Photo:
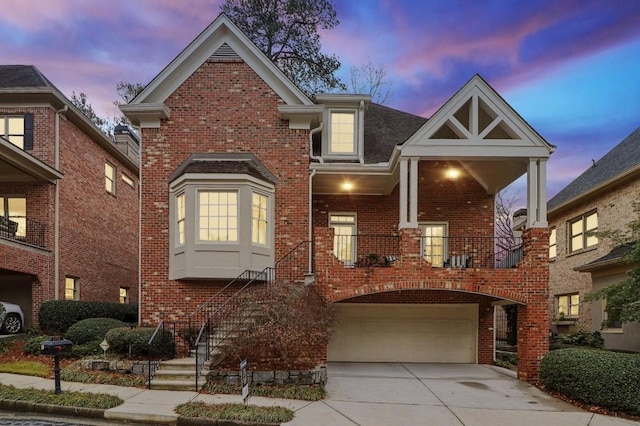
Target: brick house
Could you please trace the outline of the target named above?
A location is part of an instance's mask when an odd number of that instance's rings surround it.
[[[69,298],[74,299],[137,303],[138,261],[138,144],[125,129],[119,128],[115,144],[95,126],[34,66],[2,65],[0,71],[0,299],[19,304],[25,313],[25,325],[29,327],[36,322],[40,306],[44,301]]]
[[[550,229],[550,305],[553,320],[552,324],[561,334],[576,330],[601,331],[607,348],[640,351],[640,327],[638,323],[622,324],[601,330],[604,312],[602,301],[586,302],[584,297],[589,293],[625,279],[629,270],[634,266],[621,262],[625,254],[629,252],[630,246],[613,247],[611,241],[599,237],[597,233],[604,231],[626,231],[628,223],[637,218],[636,210],[640,201],[640,128],[637,129],[551,199],[548,203],[548,214]]]
[[[152,326],[162,321],[183,321],[210,304],[229,282],[262,284],[274,269],[277,276],[317,286],[325,297],[337,305],[341,317],[329,347],[315,354],[313,361],[402,361],[492,363],[494,307],[501,304],[519,304],[519,377],[536,381],[539,362],[548,347],[548,232],[546,218],[546,162],[553,149],[479,76],[473,77],[428,120],[371,102],[369,96],[354,94],[317,94],[312,100],[293,85],[225,15],[221,15],[151,81],[142,93],[122,110],[141,131],[141,322]],[[528,175],[528,204],[531,214],[523,237],[524,257],[516,264],[507,258],[518,247],[501,245],[494,237],[494,194],[524,174]]]

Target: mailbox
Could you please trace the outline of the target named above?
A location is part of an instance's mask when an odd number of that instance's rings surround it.
[[[41,354],[46,355],[56,356],[61,354],[70,353],[72,348],[72,342],[68,340],[59,338],[57,339],[53,338],[52,340],[46,341],[41,342]]]

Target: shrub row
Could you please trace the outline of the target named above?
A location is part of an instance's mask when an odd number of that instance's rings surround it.
[[[548,388],[559,392],[571,398],[590,404],[594,404],[612,410],[626,412],[633,415],[640,415],[640,354],[619,353],[585,348],[565,348],[549,352],[542,360],[540,372],[540,380]]]
[[[581,330],[570,334],[562,335],[554,335],[550,337],[550,349],[553,350],[566,347],[575,346],[581,346],[597,348],[604,348],[604,340],[599,331],[591,332]]]
[[[137,328],[123,327],[111,329],[106,335],[106,339],[110,346],[109,350],[116,353],[136,355],[147,355],[149,350],[148,344],[156,329],[151,327],[141,327]],[[174,349],[173,344],[173,335],[168,331],[164,331],[162,335],[157,335],[152,344],[152,349],[157,354],[164,355],[168,357],[173,356]]]
[[[79,301],[67,300],[45,301],[42,305],[39,314],[39,325],[41,329],[52,334],[57,333],[64,334],[71,326],[79,321],[89,318],[113,318],[128,323],[137,323],[138,313],[137,305],[130,305],[111,302]]]

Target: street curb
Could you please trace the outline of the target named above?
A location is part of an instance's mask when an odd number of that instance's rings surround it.
[[[103,419],[105,410],[101,409],[68,406],[40,403],[36,403],[29,401],[5,399],[0,399],[0,410],[16,412],[29,412],[49,414],[99,419]]]
[[[81,407],[65,406],[41,403],[35,403],[30,401],[6,399],[0,399],[0,411],[19,412],[23,413],[28,412],[66,416],[110,420],[104,416],[107,410]],[[233,420],[222,420],[177,416],[175,423],[170,422],[178,426],[279,426],[281,423],[271,423],[249,422]],[[150,423],[131,418],[127,421],[138,423]],[[123,416],[120,420],[125,420]]]

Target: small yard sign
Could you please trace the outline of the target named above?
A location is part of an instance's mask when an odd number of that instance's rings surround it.
[[[242,395],[244,404],[247,404],[248,400],[249,392],[249,388],[247,370],[247,365],[248,363],[246,359],[241,361],[240,366],[241,379],[242,387]]]

